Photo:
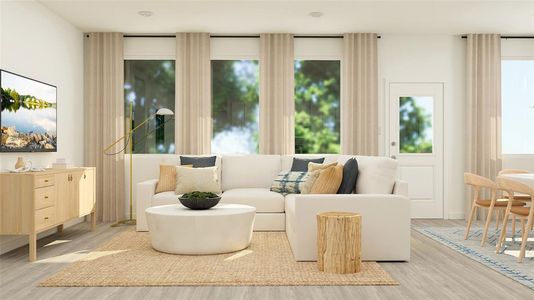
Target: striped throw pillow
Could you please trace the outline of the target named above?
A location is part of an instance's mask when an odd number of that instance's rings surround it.
[[[305,182],[308,176],[308,172],[294,172],[288,171],[290,172],[282,172],[278,174],[273,183],[271,187],[271,191],[280,193],[285,194],[300,194],[302,186]]]

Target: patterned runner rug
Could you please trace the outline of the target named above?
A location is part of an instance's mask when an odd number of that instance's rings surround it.
[[[502,249],[500,254],[496,254],[496,244],[501,232],[495,230],[494,222],[490,227],[486,243],[484,247],[479,246],[482,237],[483,229],[480,225],[474,225],[470,232],[468,240],[464,240],[465,226],[441,227],[434,227],[412,226],[413,229],[443,244],[456,251],[461,253],[510,278],[534,290],[534,237],[532,233],[529,235],[526,254],[523,263],[518,263],[517,260],[521,243],[521,237],[520,226],[515,227],[517,230],[514,238],[511,237],[511,230],[508,234],[504,249]]]

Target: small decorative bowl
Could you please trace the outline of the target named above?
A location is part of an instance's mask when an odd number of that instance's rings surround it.
[[[185,198],[179,197],[179,201],[180,201],[182,205],[193,210],[204,210],[209,209],[213,207],[218,204],[221,198],[219,195],[218,197],[210,198]]]

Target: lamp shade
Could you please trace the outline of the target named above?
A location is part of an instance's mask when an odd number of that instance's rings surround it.
[[[165,108],[161,108],[156,111],[156,115],[174,115],[173,111],[169,109]]]

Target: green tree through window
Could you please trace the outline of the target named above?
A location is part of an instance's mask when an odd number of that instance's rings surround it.
[[[259,107],[259,72],[258,61],[250,60],[214,60],[211,62],[212,74],[212,113],[213,127],[212,152],[220,154],[230,154],[234,153],[244,154],[257,153],[259,148],[258,137]]]
[[[295,60],[295,153],[340,153],[340,61],[303,60]]]
[[[400,97],[399,106],[399,145],[401,153],[432,153],[432,105],[433,101],[432,97]]]
[[[155,113],[158,109],[163,107],[175,110],[175,60],[124,60],[125,75],[124,93],[125,99],[125,116],[127,120],[130,118],[130,103],[134,103],[134,113],[131,121],[133,127],[142,122],[151,115]],[[174,121],[168,116],[157,116],[133,133],[133,153],[175,153],[174,138]]]

